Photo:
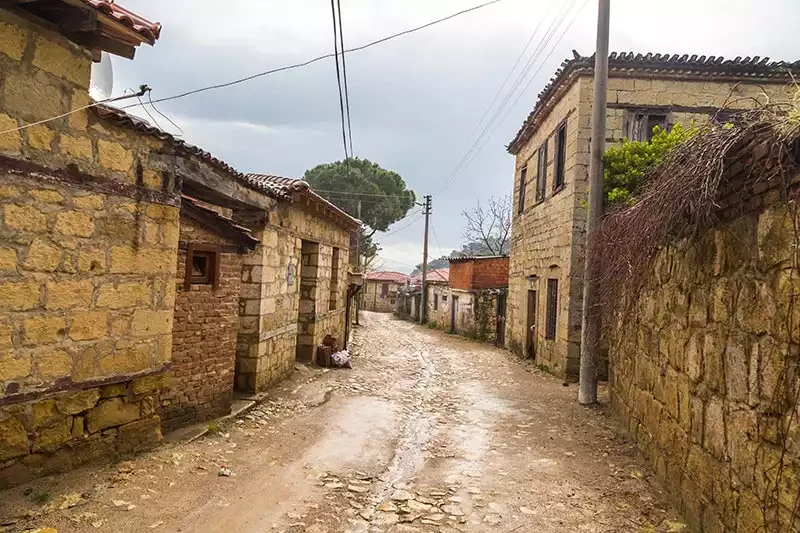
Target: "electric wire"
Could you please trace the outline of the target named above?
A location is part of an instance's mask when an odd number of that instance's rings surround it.
[[[343,27],[341,7],[341,0],[336,0],[339,22],[339,34],[341,54],[342,72],[344,83],[345,106],[347,121],[347,128],[350,147],[350,154],[354,157],[350,108],[348,81],[346,64],[343,31]]]
[[[336,74],[340,111],[341,121],[342,137],[345,156],[345,162],[349,157],[348,152],[344,103],[343,90],[340,70],[338,46],[339,38],[337,27],[335,0],[331,0],[331,9],[333,25],[334,41],[334,54]]]

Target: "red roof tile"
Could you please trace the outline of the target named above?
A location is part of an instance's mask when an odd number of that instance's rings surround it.
[[[409,279],[408,275],[399,272],[391,271],[380,271],[367,274],[366,279],[372,281],[383,281],[397,283],[405,283]]]
[[[127,27],[133,30],[145,39],[143,40],[152,45],[159,38],[162,27],[160,23],[150,21],[134,13],[118,4],[112,0],[82,0],[83,3],[108,16]]]
[[[432,269],[427,272],[427,281],[432,282],[442,282],[449,283],[449,269],[445,268],[441,269]],[[415,284],[420,284],[422,280],[422,276],[423,275],[419,274],[411,277],[411,282]]]

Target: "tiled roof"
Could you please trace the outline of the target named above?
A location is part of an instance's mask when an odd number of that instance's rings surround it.
[[[201,223],[211,227],[225,236],[234,239],[244,246],[252,250],[258,244],[258,240],[251,236],[251,229],[235,224],[231,219],[224,216],[213,210],[201,205],[192,198],[183,195],[181,206],[182,213]]]
[[[177,138],[171,134],[160,129],[152,126],[145,120],[127,113],[120,109],[100,104],[91,109],[101,118],[112,122],[120,126],[131,128],[170,143],[178,152],[197,157],[210,166],[226,174],[256,190],[264,193],[271,197],[281,200],[291,200],[291,192],[274,186],[263,184],[258,184],[223,161],[215,157],[210,153]]]
[[[609,73],[610,77],[634,76],[644,74],[652,76],[684,78],[718,78],[742,81],[753,81],[776,80],[789,82],[800,74],[800,62],[771,61],[766,57],[737,57],[729,61],[721,56],[712,56],[626,53],[615,53],[609,55]],[[537,102],[515,137],[509,144],[507,148],[511,154],[516,154],[531,137],[554,104],[558,94],[567,88],[578,75],[593,75],[595,56],[582,56],[573,50],[573,57],[564,61],[549,82],[538,95]]]
[[[485,260],[492,259],[508,259],[509,255],[493,255],[489,256],[465,256],[451,257],[447,259],[450,264],[457,263],[463,263],[473,261]]]
[[[160,23],[150,21],[132,12],[116,3],[114,0],[80,0],[85,4],[110,17],[127,27],[133,30],[142,37],[144,41],[152,45],[159,38],[162,27]]]
[[[409,279],[408,275],[399,272],[391,271],[381,271],[377,272],[372,272],[367,274],[366,279],[373,281],[384,281],[398,283],[405,283]]]
[[[249,173],[245,176],[253,186],[271,187],[275,190],[284,192],[290,195],[295,192],[299,192],[318,204],[323,205],[335,213],[349,225],[355,228],[360,227],[360,221],[350,215],[332,203],[315,192],[313,190],[305,180],[265,174]]]
[[[427,281],[432,282],[449,282],[449,269],[444,268],[442,269],[436,269],[428,270],[427,275]],[[422,279],[422,274],[411,276],[411,282],[417,284],[421,283]]]

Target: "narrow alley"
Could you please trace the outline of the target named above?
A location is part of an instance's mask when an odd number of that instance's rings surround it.
[[[91,531],[164,532],[456,532],[584,532],[652,531],[675,517],[629,442],[619,437],[603,410],[586,410],[576,405],[574,386],[568,387],[501,350],[394,319],[388,314],[363,313],[362,326],[355,331],[353,370],[298,369],[291,380],[276,388],[264,403],[191,443],[171,443],[129,461],[103,467],[87,467],[6,490],[0,509],[0,530],[11,532],[50,527],[61,533]],[[218,475],[221,464],[230,469],[232,477]]]

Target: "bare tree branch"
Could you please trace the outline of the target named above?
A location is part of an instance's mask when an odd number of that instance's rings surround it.
[[[512,210],[510,194],[499,198],[491,197],[488,202],[488,209],[484,210],[479,200],[475,207],[462,213],[466,220],[466,226],[463,237],[467,243],[476,242],[481,243],[491,255],[504,255],[508,253],[508,246],[511,227]]]

